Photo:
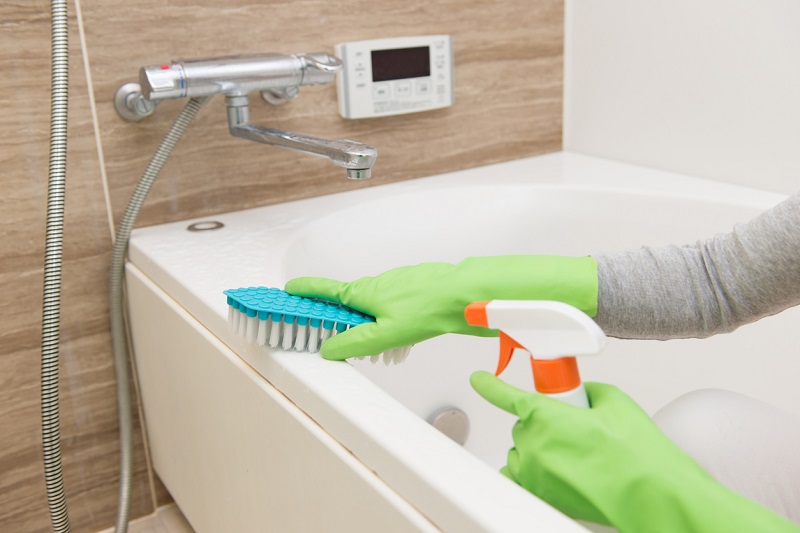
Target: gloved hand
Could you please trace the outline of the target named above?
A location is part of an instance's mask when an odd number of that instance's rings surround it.
[[[322,344],[321,353],[325,358],[338,360],[356,356],[377,355],[388,349],[406,346],[446,333],[456,333],[483,336],[496,336],[498,332],[468,325],[463,311],[471,302],[497,299],[520,300],[555,300],[570,304],[591,316],[597,313],[597,265],[592,257],[532,256],[469,257],[458,264],[440,263],[427,263],[393,269],[376,277],[365,277],[349,283],[322,278],[296,278],[286,284],[285,290],[293,295],[321,298],[340,303],[375,317],[377,322],[362,325],[337,335]]]
[[[526,489],[571,517],[616,527],[621,532],[798,532],[800,527],[722,486],[660,432],[644,411],[629,397],[614,386],[597,383],[585,383],[591,409],[577,408],[540,394],[526,392],[507,384],[489,373],[481,371],[471,375],[471,384],[480,395],[496,406],[519,417],[512,433],[515,446],[509,451],[507,465],[501,472]]]

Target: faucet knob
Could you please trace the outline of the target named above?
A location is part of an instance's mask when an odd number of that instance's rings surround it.
[[[295,56],[300,62],[303,73],[301,81],[298,85],[268,89],[261,91],[262,99],[271,105],[282,105],[297,97],[300,89],[299,85],[326,84],[343,68],[343,63],[338,57],[325,53],[314,53],[312,54],[299,54]]]
[[[339,72],[342,69],[343,65],[342,61],[337,57],[326,53],[319,53],[315,54],[301,54],[297,56],[309,66],[324,72],[335,73]]]
[[[272,105],[282,105],[296,98],[299,94],[299,86],[293,86],[277,89],[268,89],[261,92],[262,99],[266,102]]]

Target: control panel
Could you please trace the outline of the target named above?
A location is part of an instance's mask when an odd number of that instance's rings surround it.
[[[453,105],[453,63],[451,39],[449,35],[435,35],[381,39],[343,43],[336,46],[336,53],[344,65],[337,79],[339,110],[342,117],[355,119],[411,113],[447,107]]]

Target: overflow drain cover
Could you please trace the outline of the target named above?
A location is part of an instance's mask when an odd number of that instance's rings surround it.
[[[192,232],[196,232],[214,230],[224,227],[224,223],[217,221],[203,221],[199,222],[196,222],[188,226],[187,230]]]
[[[428,419],[430,424],[454,441],[461,445],[465,443],[469,434],[469,420],[465,412],[460,409],[453,407],[447,407],[434,412]]]

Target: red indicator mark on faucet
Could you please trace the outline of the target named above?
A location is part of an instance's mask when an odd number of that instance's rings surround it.
[[[166,64],[163,64],[159,67],[163,70],[167,70],[171,67],[170,66]]]

